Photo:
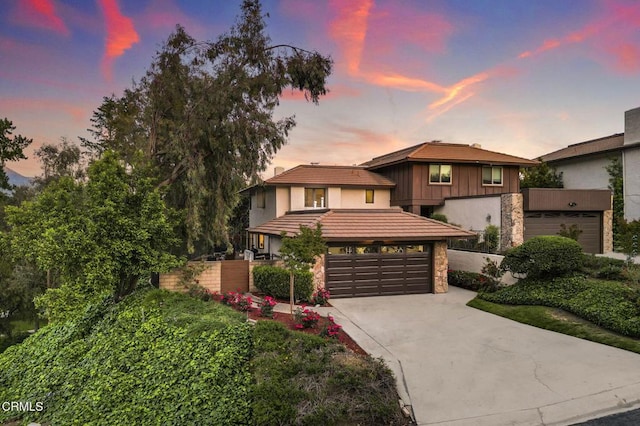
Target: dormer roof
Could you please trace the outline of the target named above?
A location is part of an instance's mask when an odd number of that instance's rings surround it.
[[[363,167],[355,166],[339,166],[313,165],[300,165],[279,174],[264,181],[264,185],[269,186],[319,185],[326,186],[380,188],[391,188],[395,186],[395,183],[389,179],[379,174],[367,170]]]
[[[496,165],[509,165],[525,167],[537,165],[537,161],[483,149],[478,145],[474,145],[456,144],[435,141],[431,142],[426,142],[397,151],[381,156],[375,158],[361,165],[369,170],[373,170],[399,163],[406,162],[437,162],[460,163],[472,163]]]

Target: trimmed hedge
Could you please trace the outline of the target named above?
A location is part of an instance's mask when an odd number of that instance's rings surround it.
[[[280,299],[289,299],[290,283],[290,276],[289,271],[283,268],[269,265],[260,265],[253,268],[253,277],[255,286],[262,292],[267,295]],[[309,271],[297,271],[294,275],[294,296],[296,300],[309,301],[313,292],[313,274]]]
[[[481,290],[486,291],[494,291],[499,287],[500,283],[496,280],[483,274],[472,272],[464,271],[448,270],[448,284],[469,290],[476,291],[476,292]]]
[[[530,239],[521,245],[508,250],[500,266],[503,270],[518,274],[524,274],[529,278],[556,277],[566,275],[578,271],[582,268],[583,256],[582,249],[578,242],[568,238],[557,236],[539,236]]]
[[[479,293],[477,297],[495,303],[515,305],[539,305],[558,308],[562,309],[607,329],[632,337],[640,337],[640,290],[627,287],[619,283],[579,277],[563,277],[550,280],[534,280],[528,279],[509,287],[504,288],[494,293]]]

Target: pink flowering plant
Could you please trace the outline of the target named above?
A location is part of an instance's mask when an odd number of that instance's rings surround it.
[[[260,311],[260,315],[263,317],[273,318],[273,309],[276,304],[277,303],[273,297],[269,296],[265,296],[261,302],[259,303]]]
[[[232,307],[240,311],[245,312],[252,310],[252,304],[253,302],[251,296],[246,296],[239,292],[234,292],[230,291],[223,294],[221,301],[224,304]]]
[[[314,305],[318,305],[322,306],[326,305],[330,297],[330,291],[324,288],[321,288],[312,294],[312,302]]]
[[[338,338],[339,333],[342,328],[342,326],[336,323],[333,316],[329,314],[328,316],[327,314],[327,319],[329,323],[326,327],[326,328],[321,331],[320,335],[325,337],[334,338]]]
[[[316,312],[307,308],[303,305],[302,307],[298,307],[294,313],[295,328],[299,329],[308,328],[312,328],[316,326],[321,316]]]

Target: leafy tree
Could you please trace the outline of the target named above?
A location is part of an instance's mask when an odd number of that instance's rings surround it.
[[[177,243],[174,232],[175,216],[165,206],[158,190],[154,189],[149,179],[128,172],[115,153],[108,151],[88,168],[88,183],[76,182],[70,177],[62,177],[50,184],[32,201],[25,202],[19,207],[8,207],[7,212],[13,256],[38,265],[41,271],[56,270],[61,282],[60,288],[50,288],[38,302],[53,320],[68,318],[90,301],[109,293],[119,300],[134,290],[139,280],[148,278],[151,272],[165,271],[180,264],[175,256],[168,254],[168,250]]]
[[[322,225],[318,223],[314,229],[300,225],[298,234],[293,237],[288,237],[284,232],[281,234],[282,242],[280,253],[286,267],[290,272],[290,303],[291,311],[293,311],[294,297],[294,280],[295,272],[307,270],[315,263],[316,257],[326,252],[326,245],[322,237]]]
[[[60,145],[45,144],[34,153],[42,164],[43,175],[34,179],[35,183],[39,186],[45,186],[52,181],[64,176],[71,177],[76,180],[85,178],[85,171],[81,151],[79,147],[70,143],[66,138],[62,138]]]
[[[613,192],[613,232],[614,248],[619,248],[623,230],[624,226],[623,222],[625,221],[624,217],[623,168],[620,158],[612,158],[606,169],[609,175],[609,183],[608,188]]]
[[[9,184],[8,177],[4,169],[5,163],[8,161],[14,161],[27,158],[22,151],[32,142],[32,139],[28,139],[20,135],[15,135],[12,139],[11,137],[15,128],[12,122],[6,118],[0,119],[0,189],[11,189],[11,185]]]
[[[295,124],[293,116],[276,120],[272,115],[285,88],[304,91],[306,98],[315,103],[327,92],[325,84],[332,67],[331,59],[320,54],[289,45],[273,45],[267,33],[259,0],[244,0],[240,17],[231,30],[212,42],[200,42],[190,36],[179,25],[157,54],[146,76],[121,95],[105,98],[92,117],[94,141],[84,140],[83,144],[96,156],[108,148],[119,152],[132,168],[145,169],[157,187],[167,187],[166,201],[173,207],[185,211],[185,234],[188,251],[193,252],[198,241],[207,250],[227,239],[226,223],[237,200],[238,190],[249,182],[257,180],[273,156],[285,143],[289,132]]]
[[[520,188],[563,188],[562,172],[558,173],[554,167],[548,165],[546,162],[542,161],[539,165],[533,167],[525,168],[522,172],[520,182]]]

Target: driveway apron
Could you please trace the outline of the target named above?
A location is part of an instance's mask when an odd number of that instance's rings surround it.
[[[622,350],[522,324],[468,307],[466,303],[474,297],[475,293],[450,286],[448,294],[433,294],[342,299],[331,300],[336,321],[372,356],[383,358],[396,375],[400,396],[411,407],[418,425],[533,425],[570,424],[640,406],[640,355]]]

